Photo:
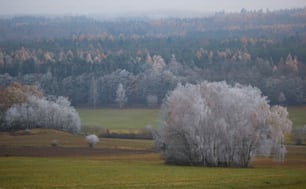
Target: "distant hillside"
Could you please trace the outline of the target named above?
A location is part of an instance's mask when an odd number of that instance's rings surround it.
[[[43,89],[46,94],[68,96],[75,105],[109,106],[114,104],[116,89],[120,83],[124,86],[128,99],[128,105],[139,106],[149,105],[148,97],[152,97],[160,103],[169,90],[173,89],[179,82],[184,83],[188,82],[195,83],[203,80],[216,81],[225,80],[230,83],[239,83],[256,86],[261,89],[273,104],[279,103],[286,104],[301,104],[306,93],[306,22],[306,8],[268,12],[258,11],[242,11],[238,13],[218,13],[212,16],[199,18],[160,18],[156,19],[142,18],[133,19],[129,18],[121,18],[109,20],[95,19],[82,16],[74,17],[16,17],[0,19],[0,85],[5,86],[14,81],[37,85]]]
[[[249,37],[257,37],[263,34],[270,38],[276,34],[289,34],[290,32],[305,31],[305,22],[306,14],[305,9],[293,9],[268,12],[258,11],[248,11],[244,10],[239,13],[217,13],[213,16],[194,18],[143,18],[139,17],[135,18],[99,19],[95,19],[83,16],[79,16],[71,17],[67,16],[63,17],[47,17],[27,16],[7,18],[0,19],[0,41],[11,40],[32,40],[43,39],[66,38],[70,38],[74,35],[95,35],[102,34],[114,37],[123,37],[121,36],[131,37],[137,35],[141,37],[158,37],[163,36],[167,37],[180,36],[184,36],[196,32],[205,33],[209,36],[214,37],[225,37],[220,33],[215,33],[215,31],[228,31],[233,35],[238,32],[248,32]],[[228,32],[224,34],[229,34]]]

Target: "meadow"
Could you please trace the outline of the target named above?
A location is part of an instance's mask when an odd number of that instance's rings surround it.
[[[293,127],[304,127],[302,126],[306,125],[306,106],[301,106],[297,107],[288,107],[289,117],[292,121],[293,123]]]
[[[60,131],[41,129],[32,129],[31,133],[25,134],[21,132],[11,133],[0,133],[0,189],[7,189],[42,189],[57,188],[61,189],[130,188],[210,188],[284,188],[291,188],[295,189],[306,188],[306,146],[287,145],[288,151],[285,162],[279,163],[270,158],[260,157],[253,160],[250,168],[209,168],[165,165],[153,148],[153,140],[103,139],[93,148],[88,148],[83,135],[74,135]],[[112,129],[140,129],[149,123],[153,125],[158,117],[158,110],[120,110],[105,109],[101,110],[79,110],[83,124],[88,126],[94,123]],[[288,108],[295,126],[305,125],[305,108]],[[51,147],[50,142],[56,138],[59,142],[58,147]],[[124,115],[119,123],[116,115]],[[135,116],[129,120],[129,114]]]
[[[109,138],[116,138],[139,139],[152,139],[151,128],[155,128],[158,127],[158,124],[160,113],[159,109],[97,109],[93,109],[79,108],[78,111],[81,118],[81,134],[85,135],[94,133],[100,137]],[[289,117],[292,121],[293,125],[293,128],[303,127],[306,123],[306,106],[293,106],[287,108],[289,113]],[[291,135],[286,135],[286,144],[297,144],[297,140],[296,137],[291,137]],[[302,139],[302,143],[306,143],[306,139]]]
[[[155,128],[158,124],[159,114],[159,109],[78,109],[79,114],[81,118],[82,128],[96,128],[109,129],[115,131],[125,131],[123,130],[130,131],[144,129],[148,124]],[[293,123],[293,127],[301,127],[306,125],[306,106],[301,106],[297,107],[288,107],[289,116]]]
[[[147,155],[133,155],[120,158],[101,158],[97,157],[87,158],[32,158],[22,157],[0,158],[0,187],[4,189],[8,188],[13,189],[20,189],[24,188],[39,189],[57,188],[66,189],[74,189],[129,188],[188,188],[192,189],[201,188],[269,188],[300,189],[306,187],[306,168],[304,160],[302,165],[279,165],[271,161],[262,160],[270,164],[265,166],[260,165],[245,169],[233,168],[212,168],[192,167],[172,166],[164,165],[154,153]]]
[[[159,109],[78,109],[79,114],[81,118],[82,130],[81,132],[85,134],[94,133],[100,136],[105,136],[106,133],[110,133],[113,135],[121,135],[118,137],[124,137],[131,138],[130,134],[135,135],[141,135],[146,132],[146,128],[154,127],[158,126],[157,125],[159,114]]]
[[[306,188],[306,146],[288,146],[288,154],[285,163],[279,163],[269,158],[257,158],[252,163],[251,168],[209,168],[165,165],[157,153],[152,150],[152,141],[146,140],[104,139],[93,148],[88,148],[84,140],[84,136],[77,136],[58,131],[36,129],[27,135],[21,134],[1,133],[0,142],[1,155],[0,160],[0,189],[20,189],[29,188],[46,189],[51,188],[72,189],[119,188]],[[52,151],[53,149],[70,151],[72,149],[78,149],[85,153],[79,154],[71,153],[64,156],[59,156],[51,157],[50,154],[42,154],[36,157],[28,154],[38,149],[39,150]],[[56,137],[59,141],[59,147],[51,147],[49,141]],[[24,154],[14,155],[9,153],[19,153],[26,145],[28,150]],[[3,154],[7,149],[5,146],[16,150],[5,152],[8,154]],[[99,151],[107,151],[108,154],[100,154]],[[125,153],[121,150],[132,150]]]
[[[148,125],[156,126],[159,114],[159,110],[155,109],[78,109],[79,114],[81,119],[82,126],[87,126],[91,127],[96,126],[104,128],[113,129],[141,129]]]

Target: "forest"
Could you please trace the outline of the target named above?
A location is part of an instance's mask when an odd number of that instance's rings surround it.
[[[176,87],[178,83],[198,83],[202,81],[225,81],[230,84],[239,83],[245,85],[251,85],[259,88],[271,104],[290,105],[300,105],[305,103],[306,91],[306,10],[304,8],[273,11],[249,11],[243,10],[239,13],[228,13],[220,12],[210,16],[198,18],[161,18],[155,19],[147,17],[133,18],[100,19],[81,16],[42,17],[36,16],[0,17],[0,85],[2,90],[14,81],[28,85],[36,85],[45,95],[66,96],[74,106],[99,107],[114,106],[117,101],[116,96],[119,86],[125,91],[125,104],[130,107],[138,106],[143,107],[147,106],[152,107],[160,105],[168,92]]]
[[[306,27],[306,8],[275,10],[250,10],[243,9],[239,12],[220,12],[200,17],[170,17],[164,16],[112,17],[55,15],[67,1],[61,1],[43,2],[34,0],[16,3],[19,7],[46,11],[55,7],[54,15],[38,16],[23,15],[0,16],[0,189],[5,188],[83,188],[139,188],[216,188],[306,188]],[[107,7],[108,1],[87,1],[84,5],[81,0],[73,3],[74,8],[84,6],[81,10],[85,10],[88,4],[96,4],[98,9]],[[2,2],[2,8],[13,15],[16,7],[9,7],[11,0],[6,4]],[[131,1],[114,1],[115,6],[134,5]],[[152,1],[162,11],[170,1],[159,3]],[[176,9],[180,1],[171,1]],[[136,1],[140,4],[150,4],[151,2]],[[37,8],[40,3],[47,9]],[[218,7],[226,6],[216,1]],[[185,2],[195,7],[191,1]],[[68,11],[73,10],[69,3]]]

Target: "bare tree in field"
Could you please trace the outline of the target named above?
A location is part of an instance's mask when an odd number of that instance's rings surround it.
[[[127,99],[126,95],[125,90],[122,84],[120,83],[118,86],[118,87],[116,91],[116,100],[115,100],[118,104],[121,109],[126,103],[128,99]]]
[[[231,86],[223,82],[204,82],[196,85],[188,84],[184,86],[180,85],[172,92],[167,96],[162,106],[160,124],[160,126],[155,133],[155,139],[156,145],[161,152],[161,156],[167,163],[176,164],[210,166],[229,166],[248,167],[251,159],[257,155],[269,155],[273,152],[278,160],[283,160],[286,151],[284,144],[284,134],[290,132],[292,123],[288,118],[288,114],[287,109],[279,106],[271,107],[259,89],[249,86],[245,86],[239,85]]]

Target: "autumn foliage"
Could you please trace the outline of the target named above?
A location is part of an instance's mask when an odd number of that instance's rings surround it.
[[[28,96],[34,95],[32,96],[42,97],[42,93],[40,92],[36,86],[30,85],[21,85],[21,84],[17,82],[13,82],[8,86],[4,88],[0,88],[0,111],[3,112],[7,110],[9,108],[14,104],[20,104],[26,102]]]
[[[12,82],[8,87],[1,89],[0,100],[1,107],[0,126],[0,130],[16,130],[20,129],[43,128],[49,128],[67,131],[70,132],[75,133],[79,132],[80,128],[80,119],[78,114],[75,109],[71,106],[70,102],[67,98],[59,96],[60,97],[54,97],[49,99],[43,96],[36,86],[22,85],[16,82]]]

